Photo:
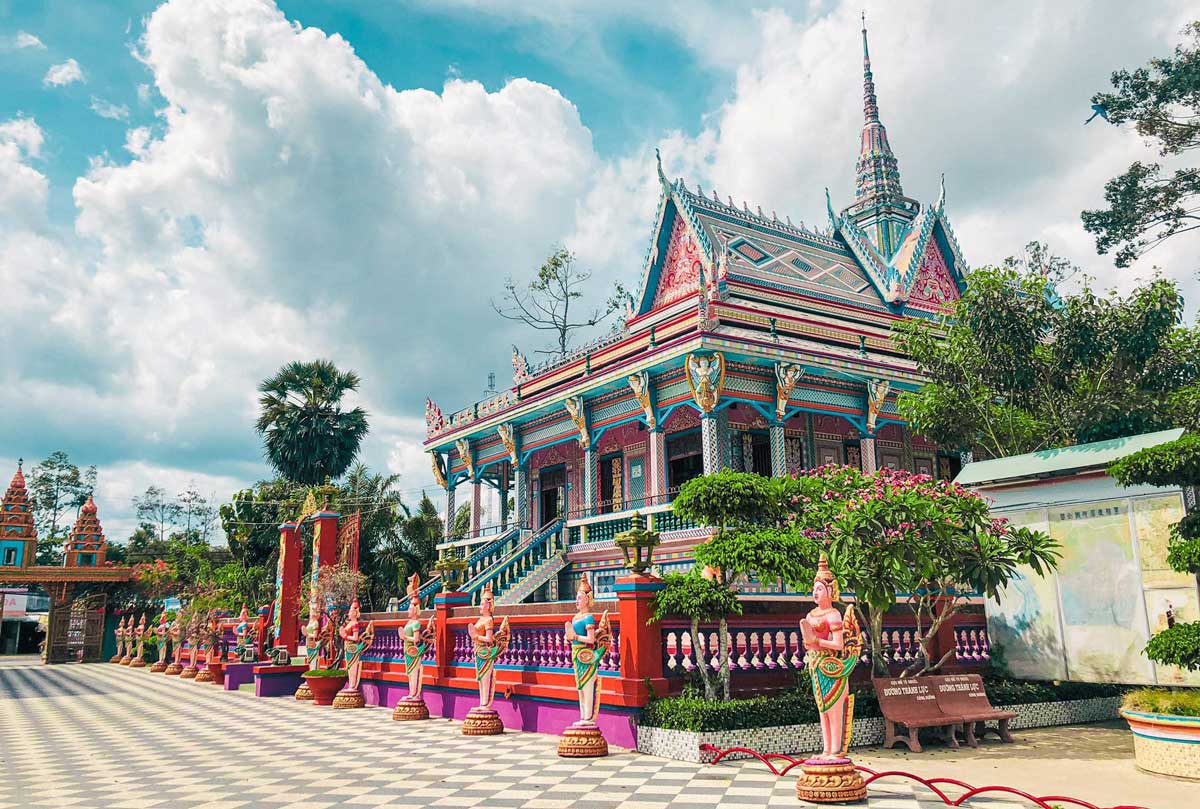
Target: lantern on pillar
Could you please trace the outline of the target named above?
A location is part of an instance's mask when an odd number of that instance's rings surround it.
[[[468,566],[467,560],[459,556],[454,549],[445,550],[434,565],[434,569],[440,573],[444,592],[456,592],[461,583],[462,574]]]
[[[615,538],[615,544],[622,550],[626,568],[638,574],[644,574],[650,568],[654,549],[660,542],[659,532],[654,530],[646,530],[644,520],[639,511],[635,511],[630,519],[631,526],[629,530],[619,533]]]

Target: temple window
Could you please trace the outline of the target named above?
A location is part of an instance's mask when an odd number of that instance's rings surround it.
[[[690,479],[703,475],[702,437],[699,430],[690,430],[667,437],[666,444],[668,463],[668,486],[670,490],[675,491]]]
[[[566,498],[566,466],[561,464],[556,466],[543,468],[539,471],[538,509],[539,525],[544,526],[564,515]]]
[[[620,453],[601,457],[599,467],[600,498],[599,509],[600,513],[611,513],[621,511],[624,507],[624,456]]]
[[[16,557],[16,548],[10,547],[4,548],[3,557],[3,566],[13,566],[17,564]]]

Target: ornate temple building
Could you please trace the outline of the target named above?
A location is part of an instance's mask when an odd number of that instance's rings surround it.
[[[37,538],[33,515],[22,467],[20,463],[0,504],[0,566],[9,567],[24,567],[35,563]]]
[[[451,516],[462,484],[470,490],[472,521],[467,537],[448,535],[443,547],[466,558],[469,593],[491,582],[501,604],[566,597],[584,572],[591,577],[598,597],[609,597],[622,562],[612,537],[628,528],[634,509],[649,517],[663,539],[655,560],[665,572],[691,567],[691,549],[708,529],[684,524],[671,510],[672,496],[687,479],[726,467],[767,475],[784,475],[827,463],[849,463],[870,472],[881,466],[910,469],[950,480],[959,470],[959,458],[912,433],[896,411],[896,395],[921,385],[919,370],[897,347],[892,326],[906,318],[934,318],[961,295],[966,266],[946,213],[944,190],[930,206],[905,196],[895,155],[880,117],[864,28],[864,117],[853,203],[837,212],[826,189],[827,227],[811,229],[666,178],[659,163],[660,199],[640,282],[620,329],[568,356],[535,367],[514,347],[512,388],[450,414],[426,401],[427,440],[436,478],[446,489]],[[499,524],[482,526],[481,507],[485,485],[502,492]],[[779,592],[759,583],[760,592]]]
[[[91,567],[104,565],[107,545],[103,531],[97,516],[97,508],[90,494],[81,509],[77,520],[68,539],[64,544],[64,567]]]

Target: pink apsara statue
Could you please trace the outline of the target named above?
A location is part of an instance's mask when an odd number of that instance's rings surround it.
[[[852,733],[854,697],[849,688],[849,678],[861,655],[863,637],[852,605],[848,606],[844,616],[832,605],[839,597],[838,584],[829,567],[827,557],[822,553],[814,580],[813,597],[816,605],[801,621],[800,627],[806,652],[805,662],[810,675],[820,719],[823,743],[822,753],[805,760],[802,765],[803,774],[797,782],[797,795],[801,800],[841,803],[866,799],[866,786],[847,754]]]
[[[423,655],[434,645],[434,620],[433,615],[423,624],[420,618],[421,606],[419,591],[420,587],[420,576],[414,573],[409,579],[408,592],[408,619],[400,631],[409,693],[396,704],[393,713],[393,719],[404,721],[429,719],[428,708],[422,696]]]
[[[600,757],[608,754],[608,746],[596,723],[600,705],[600,688],[599,667],[612,642],[607,611],[603,614],[598,624],[592,611],[592,588],[586,576],[582,578],[576,597],[577,613],[565,623],[565,635],[571,646],[571,656],[580,707],[580,720],[565,730],[558,744],[558,755],[564,757]]]
[[[365,703],[359,687],[361,676],[362,656],[374,639],[374,623],[361,621],[361,613],[358,600],[356,598],[351,605],[345,622],[337,631],[344,644],[343,651],[344,666],[347,672],[347,684],[336,696],[333,703],[333,708],[362,708]]]
[[[119,661],[120,665],[128,666],[132,661],[133,656],[134,632],[134,620],[132,615],[129,615],[122,634],[123,640],[123,654]]]
[[[168,648],[167,650],[169,624],[165,608],[159,616],[155,634],[158,646],[156,662],[150,667],[150,671],[157,673],[164,672],[168,665]]]
[[[494,735],[503,733],[503,724],[497,713],[492,707],[495,689],[495,662],[508,648],[510,633],[507,617],[503,621],[500,628],[496,629],[493,615],[494,605],[494,595],[490,581],[482,591],[480,602],[480,617],[468,627],[468,634],[474,646],[475,667],[480,701],[479,705],[470,709],[462,727],[463,735]]]
[[[123,656],[124,649],[125,617],[124,615],[118,622],[114,630],[114,636],[116,643],[116,647],[115,654],[110,658],[109,663],[114,664],[119,664]]]
[[[322,611],[319,604],[319,599],[314,597],[309,603],[309,619],[304,629],[305,643],[305,657],[308,671],[314,671],[320,669],[320,656],[322,649]],[[307,681],[302,680],[294,695],[295,699],[305,701],[314,699],[313,692]]]
[[[146,619],[145,613],[143,613],[137,626],[134,631],[136,642],[136,646],[135,653],[130,662],[130,668],[140,668],[146,666],[143,656],[145,638],[147,630]]]
[[[180,675],[183,669],[182,662],[183,645],[182,641],[184,630],[180,620],[180,613],[177,611],[174,618],[171,623],[168,633],[171,642],[172,654],[172,661],[165,671],[165,675]]]

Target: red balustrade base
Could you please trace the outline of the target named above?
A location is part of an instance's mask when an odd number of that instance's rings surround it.
[[[920,783],[931,791],[948,806],[955,807],[964,806],[974,797],[989,793],[1001,793],[1015,795],[1029,801],[1040,809],[1066,809],[1065,803],[1085,809],[1103,809],[1097,805],[1081,799],[1057,795],[1037,796],[1013,787],[994,785],[976,787],[956,779],[945,777],[926,779],[909,772],[894,770],[880,772],[861,765],[855,765],[854,769],[867,776],[863,779],[865,787],[882,778],[896,777],[908,779]],[[804,765],[805,761],[777,753],[761,753],[742,746],[721,750],[712,745],[705,744],[700,747],[702,754],[709,758],[708,764],[716,764],[731,754],[744,754],[763,762],[774,775],[783,776],[796,767]],[[956,798],[950,798],[942,788],[947,785],[963,790],[963,794]],[[1118,805],[1108,809],[1148,809],[1147,807],[1130,805]]]

